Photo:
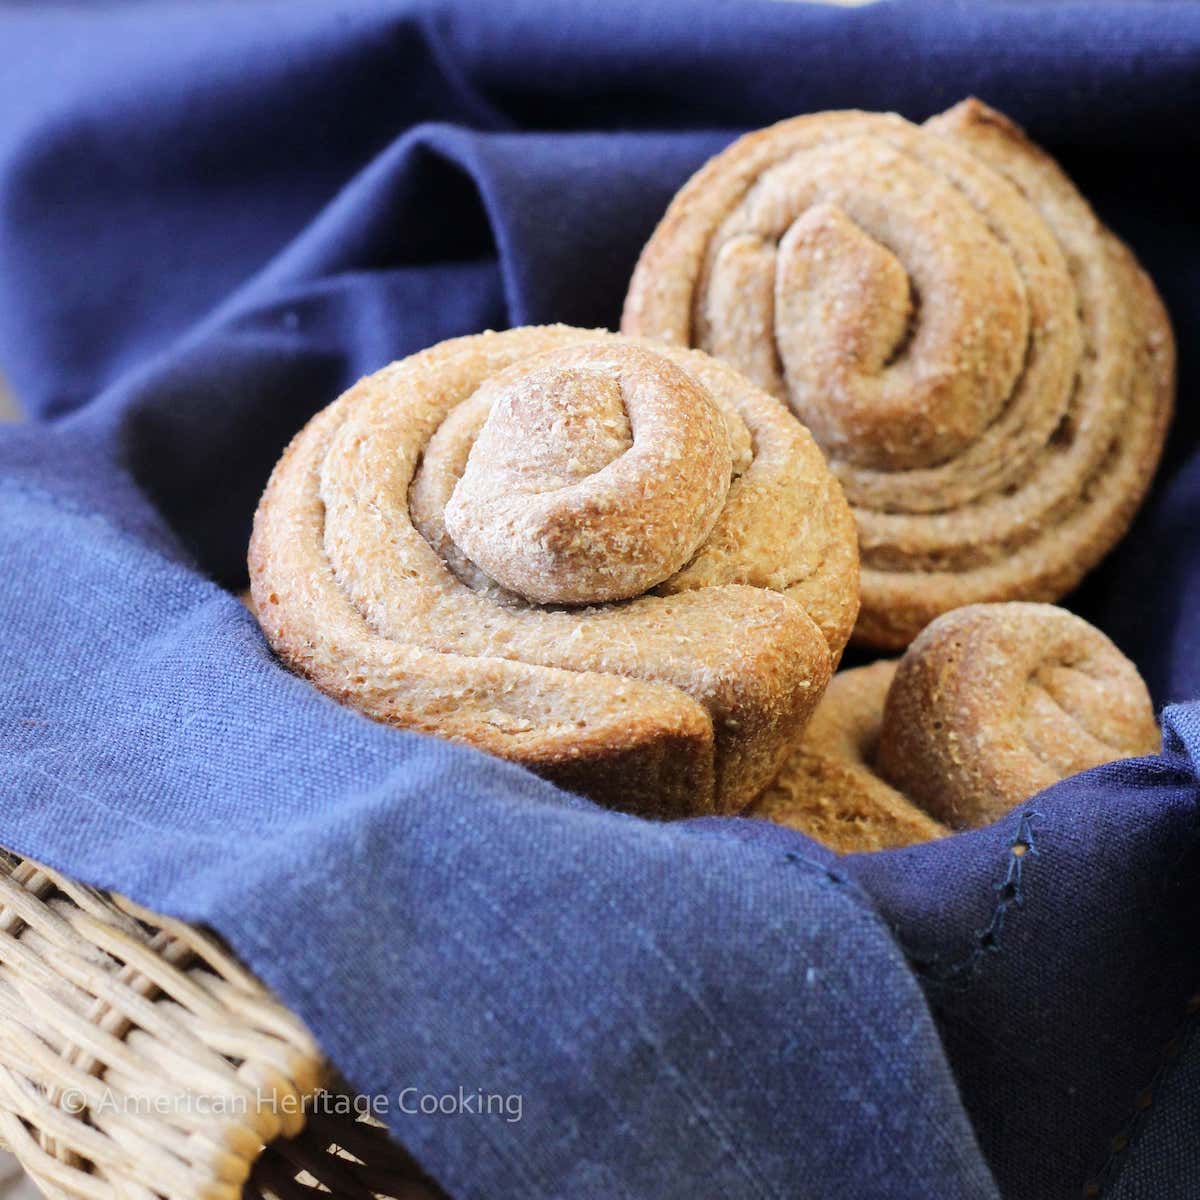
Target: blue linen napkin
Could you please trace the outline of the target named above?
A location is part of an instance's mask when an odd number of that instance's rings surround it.
[[[357,1089],[391,1097],[390,1128],[456,1197],[1011,1197],[1193,1197],[1200,1193],[1200,1037],[1192,998],[1200,987],[1198,808],[1200,749],[1200,419],[1197,415],[1200,243],[1190,179],[1200,139],[1200,7],[1191,3],[886,3],[852,11],[773,3],[687,3],[215,0],[205,4],[13,4],[0,9],[0,360],[35,421],[0,431],[0,843],[159,909],[214,926],[308,1024]],[[992,827],[927,846],[839,860],[792,832],[736,819],[657,825],[606,812],[486,756],[371,724],[281,670],[237,600],[252,508],[279,450],[304,420],[359,375],[450,335],[546,320],[613,325],[636,253],[679,184],[737,132],[800,112],[850,105],[926,117],[970,92],[1011,114],[1053,151],[1156,277],[1180,335],[1180,410],[1155,491],[1132,534],[1070,602],[1133,655],[1166,711],[1162,756],[1107,766],[1054,787]],[[463,1089],[521,1098],[500,1114],[421,1114],[394,1102]]]

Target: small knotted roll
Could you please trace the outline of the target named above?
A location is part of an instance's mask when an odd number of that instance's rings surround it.
[[[839,852],[862,851],[907,845],[996,820],[1019,803],[1063,778],[1109,761],[1157,752],[1160,738],[1151,699],[1137,670],[1098,629],[1063,609],[1044,604],[1011,602],[968,606],[943,615],[918,636],[900,661],[887,660],[836,675],[780,775],[747,813],[794,827]]]
[[[846,490],[861,530],[863,602],[855,640],[884,648],[903,648],[934,616],[970,602],[1012,599],[1054,600],[1072,588],[1124,533],[1148,486],[1161,452],[1174,392],[1174,351],[1169,322],[1152,284],[1125,247],[1102,225],[1062,171],[1010,121],[970,99],[919,127],[893,114],[833,112],[800,117],[746,136],[708,163],[678,194],[641,256],[628,293],[621,329],[670,344],[697,346],[729,362],[794,410],[819,441]]]
[[[654,815],[740,811],[770,780],[822,693],[853,626],[857,610],[857,551],[853,516],[811,436],[791,415],[730,368],[697,351],[655,347],[603,332],[550,326],[447,341],[362,380],[303,429],[277,465],[256,514],[249,558],[255,614],[280,659],[328,694],[378,720],[455,739],[510,759],[609,805]]]

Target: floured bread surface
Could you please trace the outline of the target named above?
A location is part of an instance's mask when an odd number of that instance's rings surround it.
[[[810,434],[769,396],[703,352],[559,326],[483,334],[440,344],[362,380],[304,427],[277,465],[256,514],[249,559],[255,612],[272,646],[286,664],[330,695],[376,719],[462,741],[520,763],[609,805],[657,815],[740,811],[769,781],[817,703],[854,625],[859,598],[855,524],[842,492]]]
[[[967,603],[1009,599],[1054,600],[1076,585],[1127,529],[1159,460],[1174,394],[1174,349],[1169,322],[1154,287],[1128,250],[1104,227],[1064,173],[1008,119],[970,99],[919,126],[891,113],[831,112],[796,118],[746,136],[708,163],[678,194],[641,256],[627,296],[622,329],[674,345],[700,347],[731,363],[793,410],[813,432],[846,490],[861,531],[863,602],[855,640],[884,648],[903,648],[934,616]]]

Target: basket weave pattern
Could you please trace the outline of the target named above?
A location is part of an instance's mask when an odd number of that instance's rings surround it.
[[[47,867],[0,852],[0,1143],[12,1151],[45,1195],[57,1200],[291,1200],[320,1192],[340,1197],[421,1200],[441,1195],[380,1126],[312,1106],[317,1094],[340,1087],[306,1028],[212,937],[181,922],[150,913],[128,900],[73,883]]]

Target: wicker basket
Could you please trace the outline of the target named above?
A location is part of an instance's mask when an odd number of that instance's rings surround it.
[[[381,1127],[329,1099],[344,1092],[306,1029],[216,939],[181,922],[150,913],[127,900],[75,884],[44,866],[0,852],[0,1143],[12,1151],[45,1195],[57,1200],[222,1200],[313,1197],[314,1191],[346,1198],[393,1197],[397,1200],[426,1200],[442,1195]]]

